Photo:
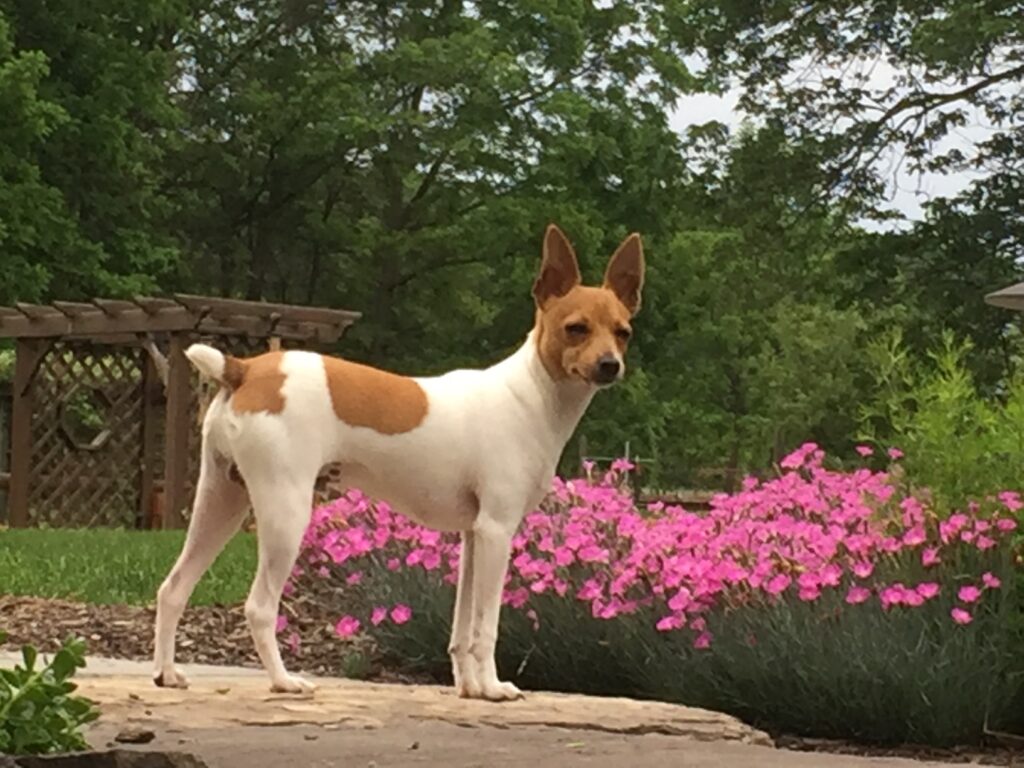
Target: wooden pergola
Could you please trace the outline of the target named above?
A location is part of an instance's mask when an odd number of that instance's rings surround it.
[[[194,341],[206,340],[238,355],[289,346],[313,347],[333,343],[361,316],[357,312],[180,294],[164,298],[139,297],[132,300],[95,299],[91,302],[56,302],[46,305],[24,304],[0,308],[0,338],[15,339],[16,361],[11,393],[10,470],[0,481],[8,489],[7,516],[11,527],[38,525],[133,525],[137,527],[182,527],[191,502],[199,443],[198,418],[201,395],[198,377],[183,352]],[[80,434],[82,423],[91,424],[85,435]]]

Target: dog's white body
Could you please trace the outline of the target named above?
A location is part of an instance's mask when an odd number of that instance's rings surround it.
[[[345,484],[359,489],[429,528],[462,532],[463,545],[450,651],[457,690],[462,696],[500,700],[520,696],[514,685],[499,681],[494,660],[501,597],[512,537],[525,514],[537,506],[549,489],[561,453],[599,385],[580,377],[553,377],[543,358],[535,327],[521,347],[506,359],[484,370],[457,370],[438,377],[412,379],[426,397],[426,415],[412,428],[393,435],[340,420],[333,406],[324,357],[310,352],[287,351],[280,358],[282,408],[275,412],[237,412],[225,388],[212,401],[203,423],[203,452],[197,497],[185,549],[159,592],[155,657],[157,684],[182,687],[187,683],[174,666],[174,637],[177,623],[196,582],[238,528],[251,502],[256,517],[261,561],[245,608],[256,646],[275,691],[307,691],[311,686],[286,671],[277,645],[275,625],[282,589],[293,567],[310,515],[312,489],[322,466],[338,464]],[[211,347],[195,344],[186,354],[205,375],[224,382],[226,357]],[[233,466],[245,483],[232,479]],[[621,350],[616,355],[621,376]]]

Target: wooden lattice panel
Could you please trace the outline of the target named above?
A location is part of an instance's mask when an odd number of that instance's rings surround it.
[[[68,527],[113,526],[135,527],[138,517],[142,484],[142,381],[145,358],[142,349],[66,342],[54,344],[41,360],[33,384],[35,407],[33,418],[31,462],[29,489],[29,518],[32,524]]]

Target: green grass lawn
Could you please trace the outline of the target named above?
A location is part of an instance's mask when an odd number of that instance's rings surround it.
[[[154,602],[157,589],[178,556],[184,539],[184,531],[133,531],[98,529],[82,530],[30,530],[0,530],[0,594],[58,598],[100,604],[145,604]],[[244,601],[255,571],[256,559],[255,537],[250,534],[238,534],[196,587],[193,604],[234,604]]]

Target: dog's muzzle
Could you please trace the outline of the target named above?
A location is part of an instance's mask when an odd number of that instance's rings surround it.
[[[604,355],[599,359],[592,372],[591,378],[594,383],[603,386],[609,385],[614,383],[620,378],[622,371],[622,363],[618,358],[612,355]]]

